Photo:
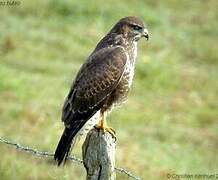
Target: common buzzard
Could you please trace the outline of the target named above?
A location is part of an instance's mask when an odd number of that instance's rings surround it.
[[[141,19],[137,17],[125,17],[118,21],[106,36],[99,42],[94,50],[82,66],[75,79],[63,106],[62,119],[65,125],[65,129],[60,140],[55,153],[54,158],[57,161],[59,165],[66,160],[69,154],[71,147],[74,143],[77,136],[84,133],[84,131],[89,131],[94,125],[98,123],[96,127],[109,132],[115,137],[115,131],[106,125],[105,116],[113,107],[122,103],[126,100],[133,79],[134,73],[135,61],[137,54],[137,43],[141,37],[149,38],[147,29]]]

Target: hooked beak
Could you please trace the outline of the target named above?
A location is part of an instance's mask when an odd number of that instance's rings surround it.
[[[145,37],[147,41],[148,39],[149,41],[149,37],[148,30],[146,29],[144,29],[142,33],[142,37]]]

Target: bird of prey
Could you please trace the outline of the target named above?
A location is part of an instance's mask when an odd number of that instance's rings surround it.
[[[149,38],[148,31],[142,20],[137,17],[131,16],[129,17],[124,17],[118,21],[104,38],[99,42],[94,50],[87,59],[80,69],[70,89],[68,96],[66,97],[62,112],[62,120],[65,126],[65,129],[59,142],[55,153],[54,158],[58,163],[59,166],[63,161],[65,162],[74,143],[77,137],[85,132],[90,130],[95,124],[97,128],[110,132],[115,137],[115,131],[111,128],[107,126],[105,116],[112,108],[125,102],[133,80],[136,56],[137,56],[137,43],[141,37],[145,37],[148,41]]]

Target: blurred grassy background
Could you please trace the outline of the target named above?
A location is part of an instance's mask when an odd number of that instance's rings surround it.
[[[59,119],[64,98],[67,94],[71,83],[80,66],[98,42],[120,18],[130,15],[136,15],[142,17],[147,23],[152,38],[147,44],[142,40],[139,44],[139,48],[135,80],[128,102],[124,107],[114,111],[109,117],[110,123],[117,130],[117,147],[116,162],[117,166],[125,167],[144,179],[166,179],[166,173],[199,173],[203,174],[214,173],[218,170],[218,82],[218,50],[217,46],[218,38],[218,1],[214,0],[205,1],[201,0],[192,1],[188,0],[176,1],[171,0],[159,1],[150,0],[142,1],[129,0],[128,2],[123,0],[118,1],[112,0],[105,2],[98,0],[83,1],[61,0],[41,0],[35,1],[21,0],[20,6],[16,7],[0,6],[0,120],[0,136],[43,150],[49,150],[54,151],[64,126]],[[63,168],[58,168],[49,160],[34,157],[0,144],[0,175],[1,179],[84,179],[85,171],[83,167],[72,162]],[[72,152],[81,157],[81,141]],[[118,179],[127,179],[127,177],[117,173]]]

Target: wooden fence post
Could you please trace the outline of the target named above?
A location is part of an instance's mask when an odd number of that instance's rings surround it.
[[[106,132],[105,133],[101,130],[94,128],[87,134],[86,139],[82,147],[82,149],[83,163],[86,169],[87,173],[87,180],[115,180],[116,176],[115,171],[115,146],[116,146],[115,142],[116,140],[110,133]]]

